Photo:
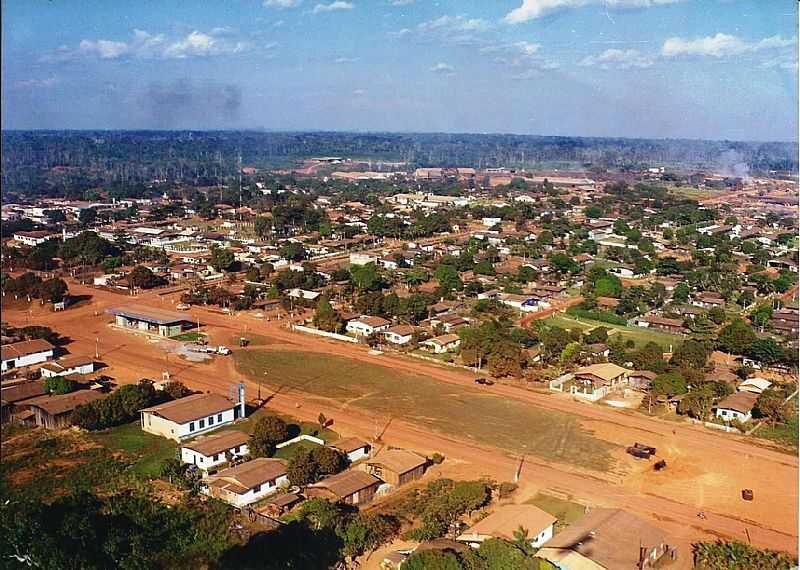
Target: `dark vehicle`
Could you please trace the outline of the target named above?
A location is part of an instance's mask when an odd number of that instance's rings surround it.
[[[649,460],[651,456],[650,452],[646,450],[634,446],[626,447],[626,452],[634,457],[638,459],[645,459]]]
[[[743,489],[741,493],[742,495],[742,499],[746,501],[752,501],[754,498],[753,490],[751,489]]]
[[[650,455],[655,455],[656,453],[656,448],[652,447],[636,442],[633,447],[649,452]]]
[[[664,461],[663,459],[654,464],[654,468],[656,471],[660,471],[664,469],[665,469],[667,464],[665,460]]]
[[[494,381],[489,379],[481,378],[476,378],[475,381],[476,384],[485,385],[490,386],[494,384]]]

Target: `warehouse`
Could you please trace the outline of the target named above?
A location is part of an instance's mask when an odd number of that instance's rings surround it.
[[[115,324],[120,327],[134,329],[165,337],[170,337],[181,334],[184,330],[192,327],[192,322],[183,315],[174,312],[138,305],[126,305],[106,310],[108,313],[115,316]]]

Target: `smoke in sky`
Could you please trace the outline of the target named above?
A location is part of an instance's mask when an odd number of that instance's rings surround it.
[[[206,127],[210,124],[212,128],[222,128],[235,126],[238,121],[242,103],[242,91],[237,85],[231,84],[199,83],[184,79],[168,83],[153,82],[149,84],[143,93],[141,102],[145,111],[149,116],[152,127],[157,129]]]

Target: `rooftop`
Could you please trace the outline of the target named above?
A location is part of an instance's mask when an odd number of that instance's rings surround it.
[[[344,498],[369,487],[380,484],[380,479],[363,471],[355,470],[349,470],[326,478],[319,482],[310,486],[310,488],[326,489],[335,495],[340,498]]]
[[[500,538],[512,541],[516,540],[514,535],[520,526],[529,531],[529,536],[537,536],[545,529],[556,522],[557,518],[531,504],[520,504],[518,505],[506,505],[501,507],[496,511],[472,526],[469,530],[464,532],[458,539],[469,542],[473,538],[486,536]]]
[[[244,493],[256,486],[276,479],[281,476],[286,474],[286,462],[280,459],[262,458],[257,458],[245,463],[224,470],[210,477],[206,481],[208,485],[240,494]]]
[[[142,412],[154,413],[170,421],[181,424],[216,413],[232,409],[237,405],[219,394],[196,394],[140,410]]]
[[[249,437],[246,433],[236,430],[232,430],[218,435],[206,436],[200,437],[182,445],[185,448],[190,449],[207,457],[217,454],[248,443]]]
[[[54,345],[43,339],[34,339],[3,345],[0,348],[0,356],[3,361],[9,360],[37,353],[55,349]]]
[[[380,452],[373,458],[368,461],[369,464],[379,464],[393,472],[400,474],[408,472],[427,463],[427,459],[413,452],[400,449],[388,449]]]
[[[187,316],[179,313],[159,309],[136,304],[132,304],[109,309],[106,312],[113,315],[123,316],[131,319],[150,322],[156,324],[168,324],[191,320]]]

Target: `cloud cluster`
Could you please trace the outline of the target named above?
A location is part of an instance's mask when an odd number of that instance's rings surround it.
[[[140,59],[184,59],[192,57],[208,57],[240,53],[246,51],[250,46],[245,42],[229,38],[233,31],[228,28],[215,28],[207,32],[193,31],[183,37],[170,39],[163,34],[154,35],[142,30],[134,30],[132,38],[127,41],[100,39],[95,40],[85,39],[80,42],[77,48],[71,49],[66,46],[62,46],[56,50],[43,54],[39,59],[44,62],[62,62],[94,57],[104,60],[113,60],[125,58]]]
[[[666,57],[687,56],[707,56],[721,58],[769,50],[779,50],[797,45],[797,38],[785,39],[780,36],[772,36],[756,42],[749,42],[738,37],[723,33],[717,33],[716,35],[689,40],[678,37],[669,38],[664,43],[660,53]]]
[[[302,2],[302,0],[263,0],[262,5],[267,8],[277,8],[281,9],[294,8],[298,7]]]
[[[354,3],[342,0],[336,0],[328,4],[320,3],[314,6],[312,13],[315,14],[328,12],[341,11],[352,10],[354,7]]]
[[[431,72],[439,74],[451,74],[455,72],[455,68],[451,65],[444,63],[440,62],[431,67],[430,70]]]
[[[12,83],[12,87],[19,89],[43,89],[52,87],[58,84],[60,81],[55,75],[45,78],[39,78],[23,79],[17,80]]]
[[[672,4],[685,0],[523,0],[521,6],[511,11],[504,17],[504,21],[509,24],[518,24],[550,15],[564,10],[578,8],[590,5],[597,5],[601,4],[612,9],[646,8],[658,5]]]
[[[588,67],[597,66],[603,69],[619,69],[646,68],[653,65],[654,59],[650,56],[643,54],[639,51],[634,49],[623,50],[617,49],[608,49],[596,56],[589,56],[580,61],[578,65]]]

